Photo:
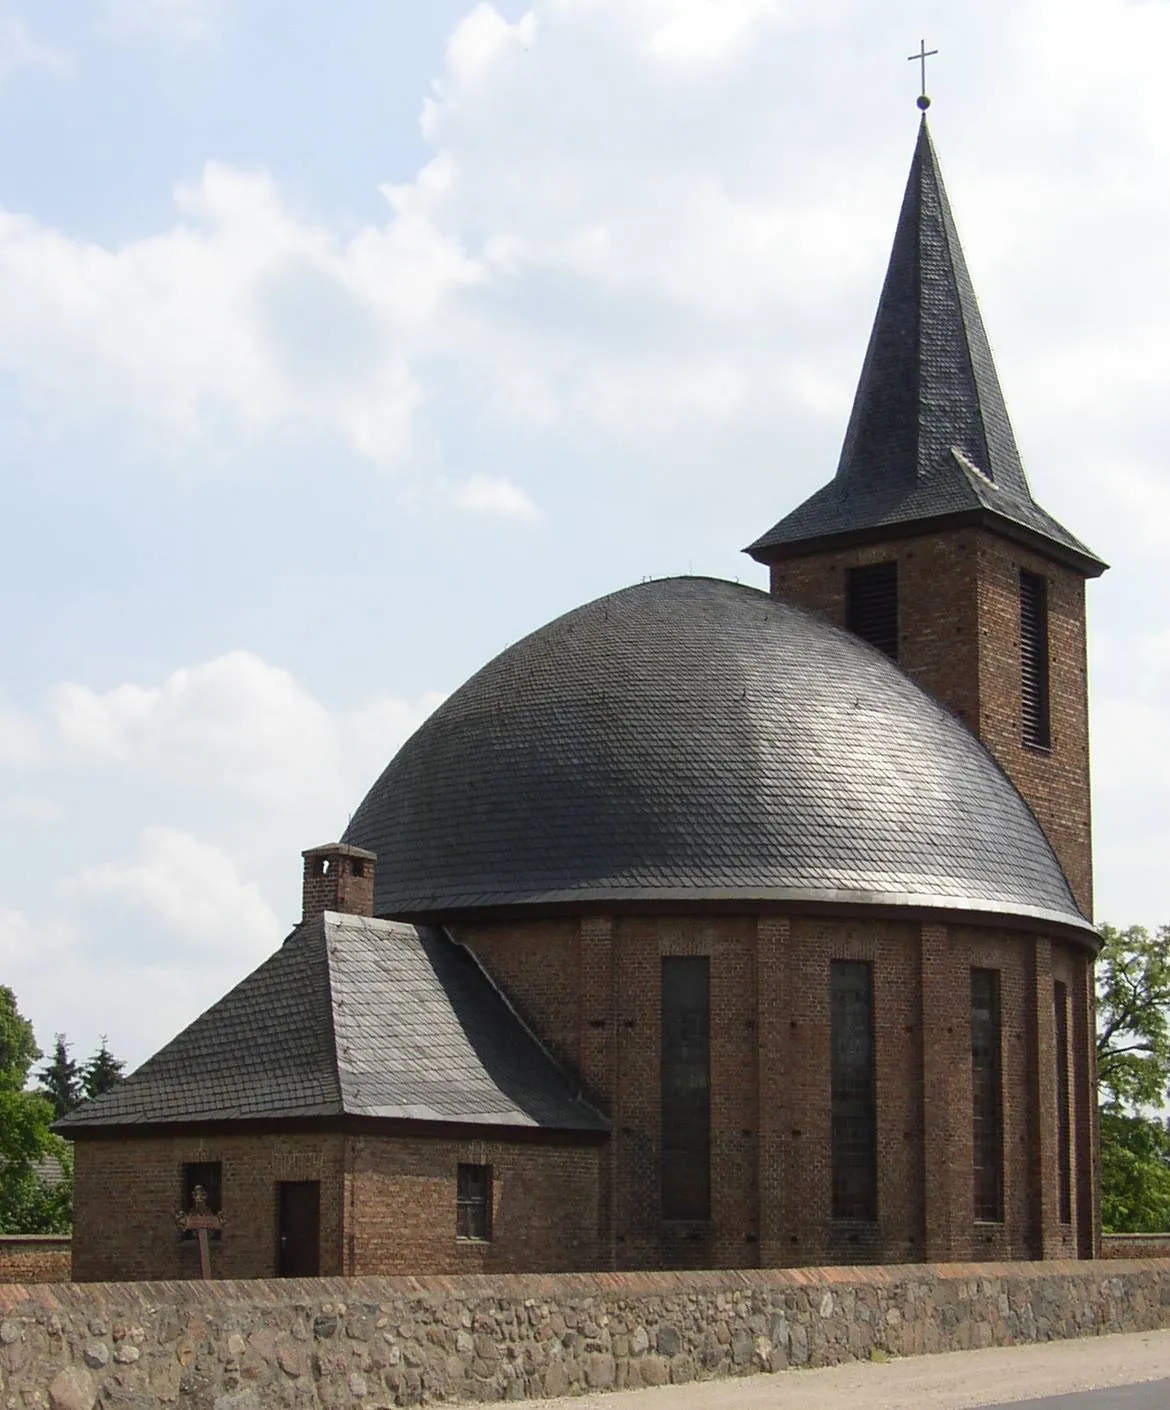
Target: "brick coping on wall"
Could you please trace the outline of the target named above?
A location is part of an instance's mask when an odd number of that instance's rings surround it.
[[[750,1269],[529,1274],[478,1274],[296,1279],[68,1283],[28,1285],[0,1284],[0,1309],[27,1301],[47,1307],[85,1307],[104,1300],[150,1307],[166,1302],[200,1304],[326,1301],[361,1302],[430,1296],[475,1301],[485,1297],[516,1302],[588,1296],[619,1297],[669,1296],[686,1293],[777,1291],[841,1286],[891,1288],[910,1282],[962,1282],[974,1279],[1025,1282],[1040,1278],[1120,1276],[1129,1271],[1158,1271],[1170,1276],[1170,1256],[1126,1259],[1021,1261],[977,1263],[832,1266],[761,1270]]]

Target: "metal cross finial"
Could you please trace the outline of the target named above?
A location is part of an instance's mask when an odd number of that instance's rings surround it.
[[[926,92],[926,59],[931,56],[937,55],[938,49],[927,51],[925,47],[925,42],[923,38],[920,42],[920,49],[918,53],[907,57],[907,61],[919,61],[921,68],[921,91],[917,101],[918,108],[924,112],[930,105],[930,99]]]

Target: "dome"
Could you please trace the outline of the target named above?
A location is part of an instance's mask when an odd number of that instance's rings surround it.
[[[633,902],[802,902],[910,906],[997,913],[1069,924],[1089,933],[1052,848],[1030,810],[994,759],[966,727],[879,652],[822,619],[746,586],[687,576],[635,585],[571,611],[501,653],[444,702],[394,757],[353,816],[343,840],[377,853],[376,914],[411,918],[486,908]]]

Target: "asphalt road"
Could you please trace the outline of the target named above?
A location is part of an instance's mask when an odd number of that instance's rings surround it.
[[[994,1410],[1028,1401],[1027,1410],[1170,1410],[1170,1330],[898,1359],[885,1363],[856,1362],[834,1367],[526,1403],[536,1407],[581,1410]]]

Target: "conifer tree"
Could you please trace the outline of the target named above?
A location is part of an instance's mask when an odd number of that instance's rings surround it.
[[[110,1090],[122,1080],[125,1062],[115,1058],[108,1048],[107,1036],[102,1034],[98,1051],[86,1063],[81,1076],[82,1089],[86,1099],[91,1099]]]
[[[69,1055],[69,1045],[64,1034],[55,1035],[55,1047],[52,1059],[39,1073],[39,1090],[48,1097],[54,1108],[54,1119],[58,1119],[78,1105],[83,1098],[80,1067]]]

